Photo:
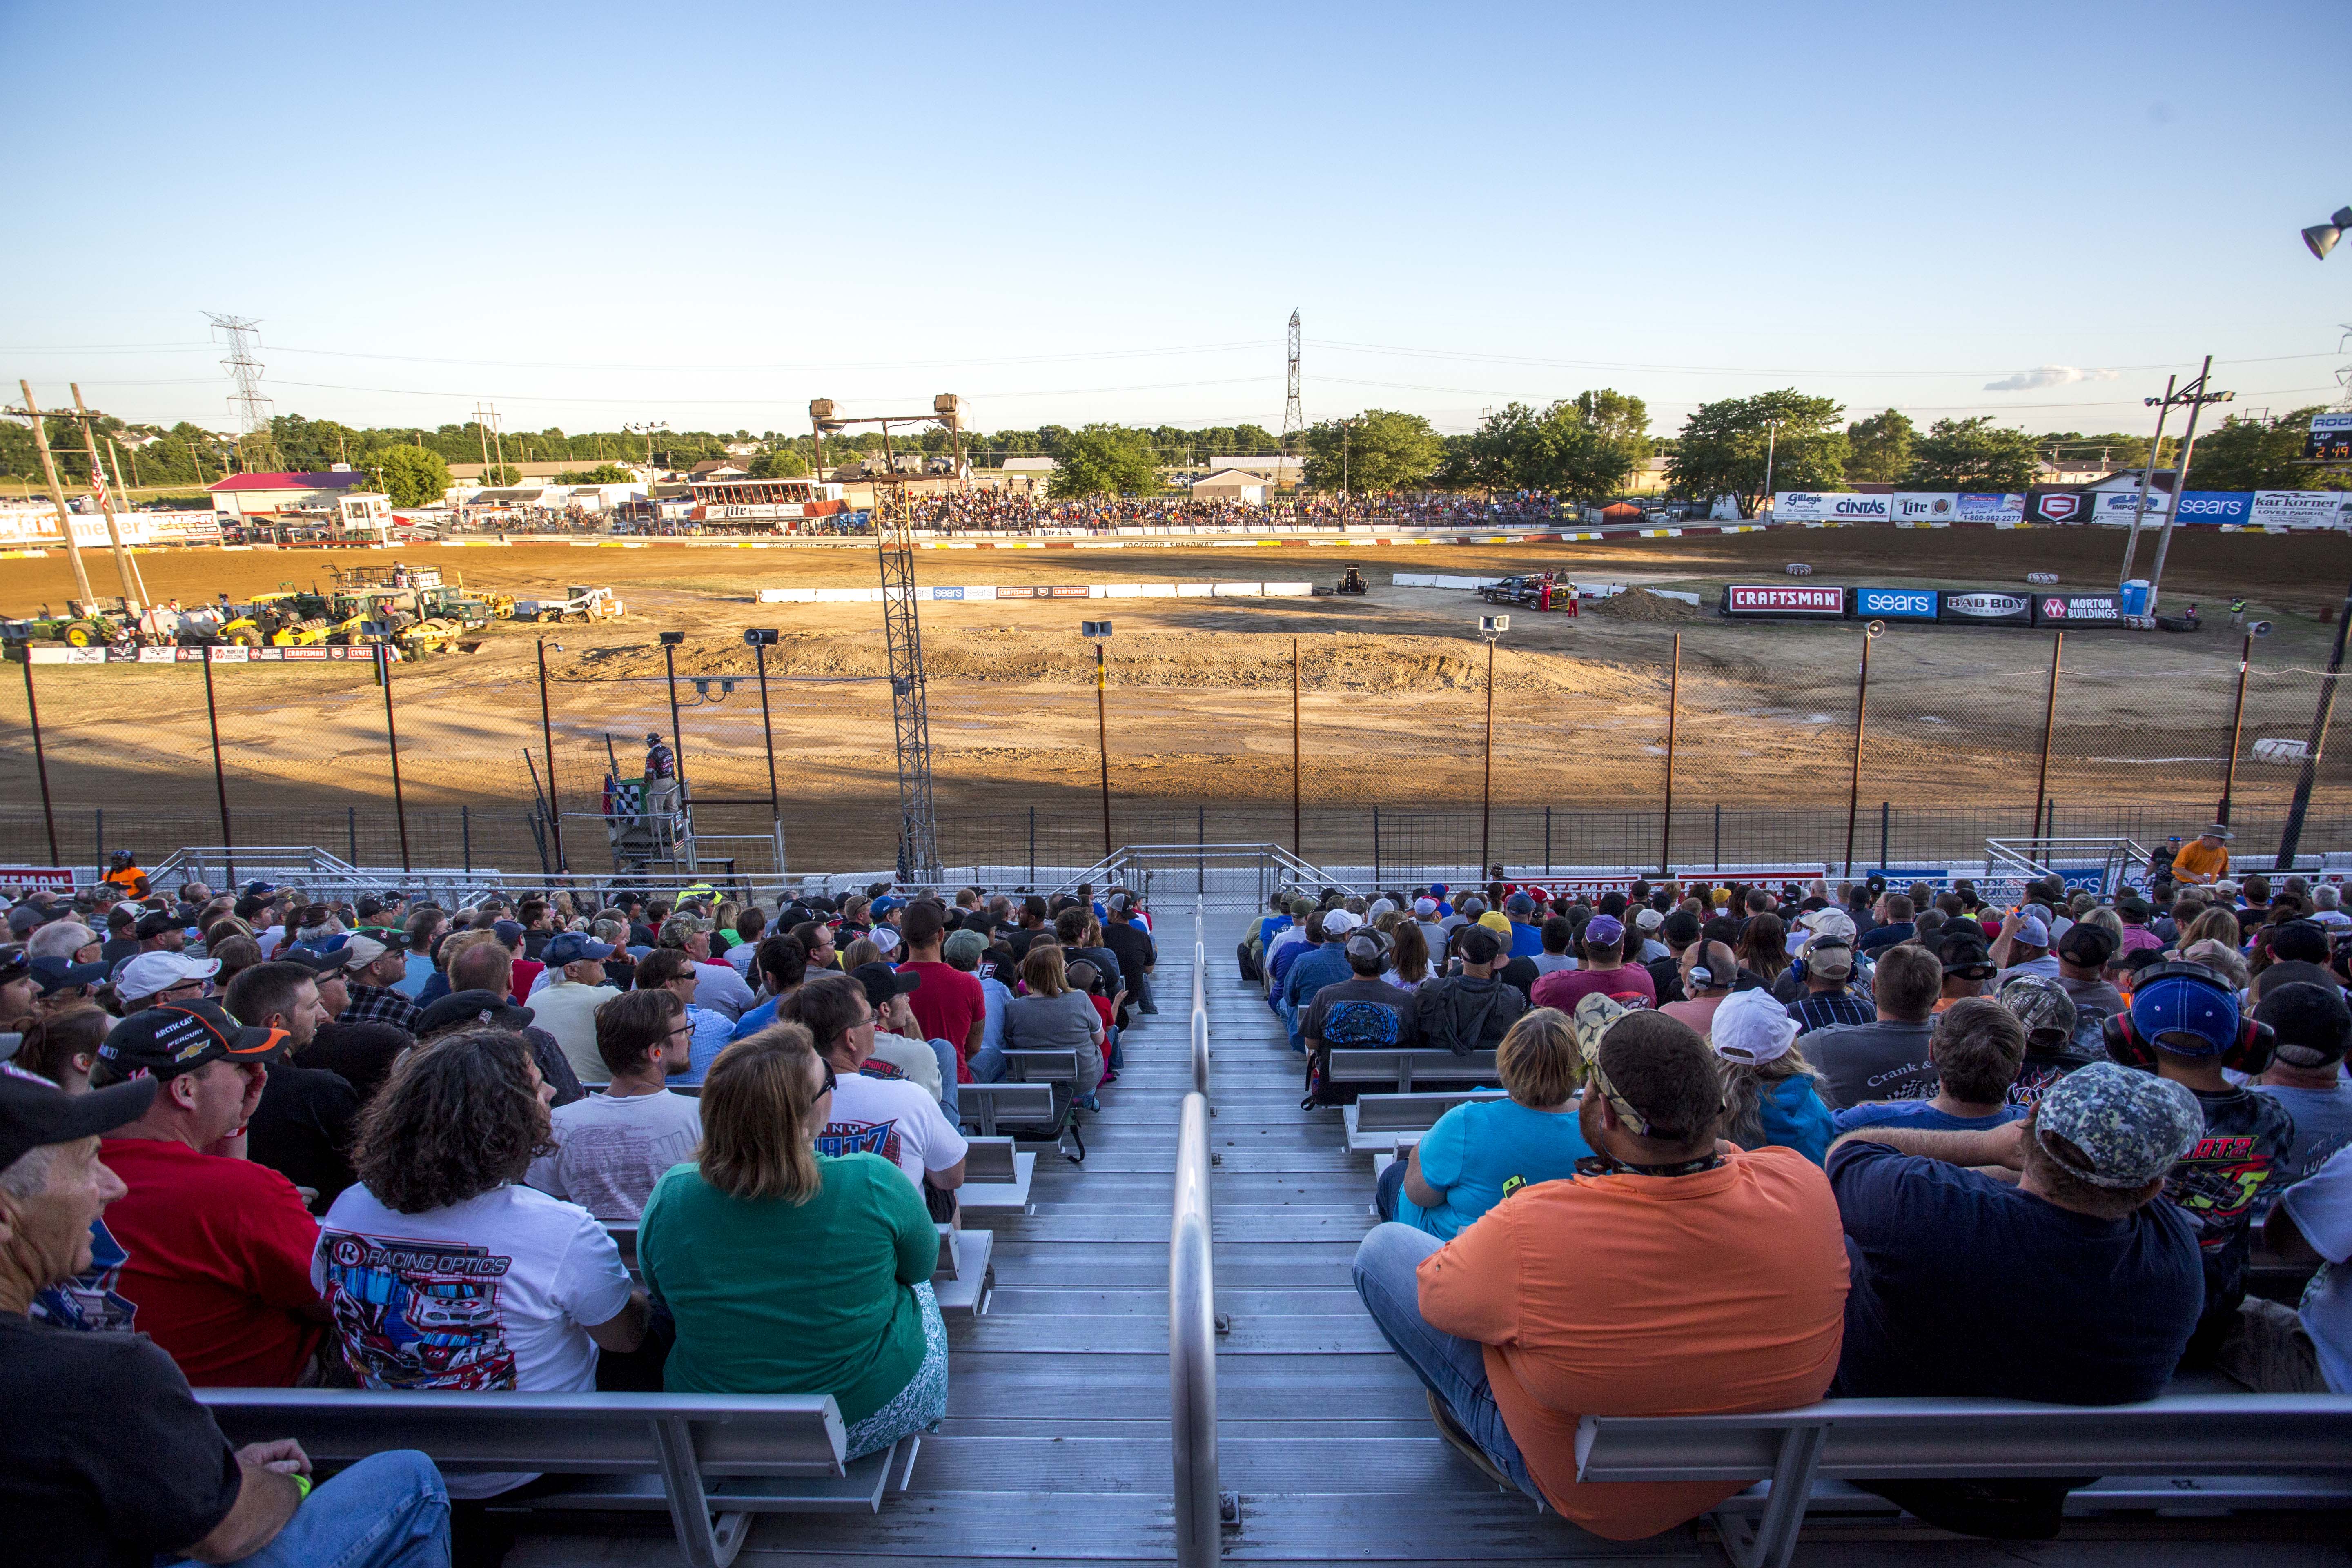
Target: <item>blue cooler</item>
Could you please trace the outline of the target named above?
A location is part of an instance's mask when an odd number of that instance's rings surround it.
[[[2121,585],[2121,613],[2126,616],[2144,616],[2148,614],[2151,583],[2145,579],[2126,580]]]

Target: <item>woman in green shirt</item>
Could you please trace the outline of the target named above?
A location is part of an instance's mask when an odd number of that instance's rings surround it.
[[[847,1458],[872,1453],[938,1422],[945,1414],[948,1364],[945,1331],[930,1283],[938,1254],[937,1232],[920,1195],[894,1162],[874,1153],[820,1156],[812,1145],[828,1120],[835,1078],[802,1025],[786,1021],[728,1046],[710,1065],[700,1099],[703,1133],[698,1163],[672,1167],[656,1184],[640,1218],[639,1259],[648,1294],[669,1308],[678,1331],[664,1373],[669,1392],[833,1394],[847,1431]]]

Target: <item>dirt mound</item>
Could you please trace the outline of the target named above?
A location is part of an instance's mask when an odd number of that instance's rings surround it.
[[[1702,613],[1699,606],[1636,586],[1599,601],[1595,607],[1596,613],[1617,619],[1642,622],[1682,622],[1698,619]]]

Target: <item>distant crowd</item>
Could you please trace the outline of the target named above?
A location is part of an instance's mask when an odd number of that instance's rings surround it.
[[[1492,499],[1424,494],[1338,496],[1318,491],[1261,504],[1232,500],[1193,500],[1179,494],[1160,497],[1050,500],[997,490],[974,490],[967,493],[920,496],[913,500],[914,526],[950,531],[1019,531],[1044,527],[1076,528],[1097,531],[1136,527],[1174,530],[1267,527],[1274,525],[1391,525],[1400,527],[1472,527],[1556,521],[1561,504],[1548,495],[1531,491]]]

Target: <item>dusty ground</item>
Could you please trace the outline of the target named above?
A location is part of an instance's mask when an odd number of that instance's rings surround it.
[[[1292,784],[1292,641],[1299,646],[1301,794],[1310,810],[1472,808],[1482,790],[1486,659],[1468,593],[1394,587],[1395,572],[1490,574],[1549,568],[1588,578],[1717,593],[1726,582],[1779,579],[1790,560],[1811,562],[1816,583],[2023,588],[2027,571],[2053,571],[2081,592],[2111,586],[2122,541],[2108,531],[1909,531],[1853,529],[1566,545],[921,552],[924,584],[1328,580],[1358,561],[1374,587],[1368,598],[931,602],[921,606],[942,819],[1044,811],[1054,821],[1098,821],[1096,699],[1079,620],[1113,617],[1105,726],[1118,811],[1247,805],[1286,819]],[[404,783],[411,805],[529,800],[525,750],[544,766],[534,641],[547,635],[554,752],[567,809],[591,810],[608,752],[633,773],[647,730],[670,728],[656,630],[683,630],[678,675],[745,679],[737,691],[703,703],[681,682],[688,769],[704,796],[765,800],[768,773],[746,626],[782,631],[767,661],[779,785],[790,834],[818,862],[870,863],[887,847],[895,773],[877,605],[759,605],[761,585],[867,585],[878,580],[870,551],[543,548],[415,551],[475,587],[544,593],[575,582],[615,586],[631,613],[616,626],[495,629],[471,652],[401,668],[396,686]],[[1495,659],[1497,805],[1652,810],[1662,796],[1674,637],[1682,634],[1675,789],[1680,803],[1843,807],[1849,780],[1860,630],[1853,626],[1741,625],[1656,600],[1639,612],[1543,616],[1517,610]],[[2332,631],[2316,618],[2352,564],[2343,540],[2199,532],[2176,537],[2168,568],[2167,607],[2200,600],[2209,629],[2185,637],[2084,630],[2066,639],[2050,789],[2071,806],[2167,805],[2191,817],[2210,810],[2227,761],[2239,637],[2224,628],[2228,600],[2243,595],[2278,630],[2257,648],[2242,757],[2257,739],[2303,735]],[[2051,637],[2042,631],[1895,626],[1873,650],[1864,791],[1908,808],[1995,803],[2031,814],[2048,690]],[[234,805],[335,804],[388,794],[382,697],[362,670],[315,667],[221,668],[216,685]],[[212,796],[201,671],[39,669],[53,782],[77,800],[202,807]],[[188,602],[324,579],[328,552],[195,552],[140,557],[150,591]],[[0,561],[0,612],[20,614],[70,594],[66,562]],[[2241,812],[2275,812],[2294,770],[2243,763]],[[5,764],[9,797],[26,800],[30,762],[18,743]],[[0,697],[0,719],[21,739],[21,700]]]

